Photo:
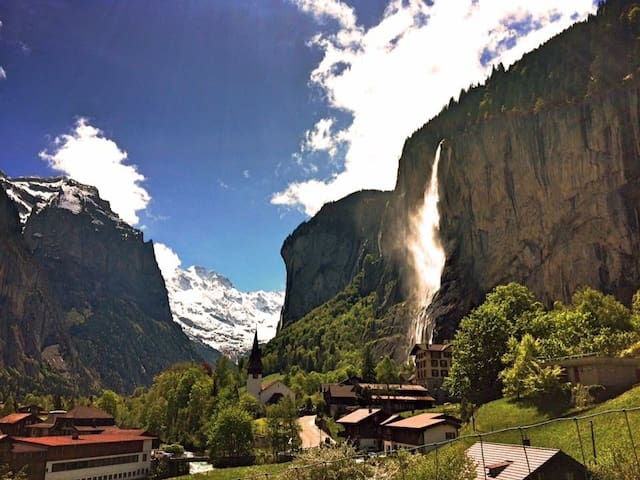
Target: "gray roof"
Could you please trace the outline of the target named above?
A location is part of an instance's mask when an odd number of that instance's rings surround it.
[[[536,471],[555,456],[562,453],[560,450],[556,449],[506,444],[483,442],[481,451],[481,443],[477,442],[466,451],[467,455],[476,463],[476,479],[485,479],[485,467],[500,464],[504,462],[509,462],[508,466],[494,478],[498,480],[523,480]]]

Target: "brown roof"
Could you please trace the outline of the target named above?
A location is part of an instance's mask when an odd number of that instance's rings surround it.
[[[392,428],[426,429],[438,424],[440,424],[448,421],[443,414],[433,413],[424,413],[418,415],[406,418],[386,425],[387,427]]]
[[[27,426],[27,428],[44,429],[51,428],[56,424],[52,423],[40,422],[42,423],[38,423]]]
[[[382,426],[396,421],[397,420],[403,418],[399,415],[397,414],[393,414],[395,415],[392,415],[388,418],[379,424]]]
[[[365,388],[372,390],[382,390],[387,391],[387,389],[392,390],[401,390],[408,391],[421,392],[428,393],[428,389],[422,385],[406,384],[393,384],[369,383],[360,383],[359,386],[364,389]]]
[[[381,409],[373,409],[361,408],[363,409],[358,409],[347,415],[337,420],[337,423],[346,424],[355,424],[359,423],[369,417],[381,411]]]
[[[28,417],[32,416],[32,414],[30,413],[14,413],[6,416],[2,418],[0,418],[0,424],[15,424],[23,420]]]
[[[352,385],[328,384],[324,384],[323,387],[323,391],[329,391],[331,397],[336,398],[356,398],[356,395],[354,391],[354,386]]]
[[[452,344],[427,344],[421,343],[423,344],[417,344],[411,349],[410,355],[416,355],[418,350],[431,351],[441,352],[453,346]]]
[[[82,419],[113,419],[113,417],[104,411],[94,407],[86,406],[80,406],[71,410],[64,415],[65,418]]]
[[[493,443],[487,442],[477,442],[466,451],[468,457],[476,463],[476,478],[485,479],[486,469],[490,466],[500,468],[505,463],[509,463],[495,478],[499,480],[524,480],[528,478],[556,455],[564,455],[560,450],[548,448]]]
[[[392,400],[408,402],[419,402],[417,401],[432,402],[436,400],[430,395],[420,396],[408,396],[396,395],[390,394],[392,395],[372,395],[372,400]]]

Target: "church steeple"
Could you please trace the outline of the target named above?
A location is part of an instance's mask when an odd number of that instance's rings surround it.
[[[254,376],[258,375],[262,376],[263,370],[261,358],[261,351],[258,343],[257,330],[256,330],[254,338],[253,346],[250,355],[248,363],[247,373]]]

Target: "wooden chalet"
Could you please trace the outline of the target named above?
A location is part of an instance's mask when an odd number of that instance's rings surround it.
[[[340,435],[344,437],[358,450],[379,451],[382,447],[381,423],[390,416],[382,409],[360,408],[335,421],[346,429]]]
[[[496,479],[501,480],[579,479],[586,478],[587,472],[585,466],[560,450],[555,449],[518,445],[502,444],[486,442],[477,442],[466,451],[467,456],[476,464],[476,480]]]
[[[425,452],[435,448],[431,444],[443,442],[457,438],[461,424],[460,420],[447,414],[437,413],[424,413],[407,418],[393,419],[383,423],[383,444],[385,452],[402,449],[411,449],[419,447],[421,451]]]
[[[26,435],[28,430],[27,430],[29,426],[40,422],[40,418],[31,413],[13,413],[1,418],[0,419],[0,433],[8,435]]]

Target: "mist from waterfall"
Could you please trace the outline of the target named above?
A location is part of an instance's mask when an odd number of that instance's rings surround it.
[[[443,141],[441,141],[436,150],[430,179],[424,195],[423,203],[411,220],[411,235],[409,241],[409,248],[415,273],[415,294],[418,301],[419,313],[416,319],[415,334],[415,343],[431,343],[433,332],[433,320],[427,316],[427,308],[431,303],[441,284],[441,277],[445,262],[445,253],[440,241],[439,230],[440,215],[438,209],[439,196],[438,185],[438,168]]]

